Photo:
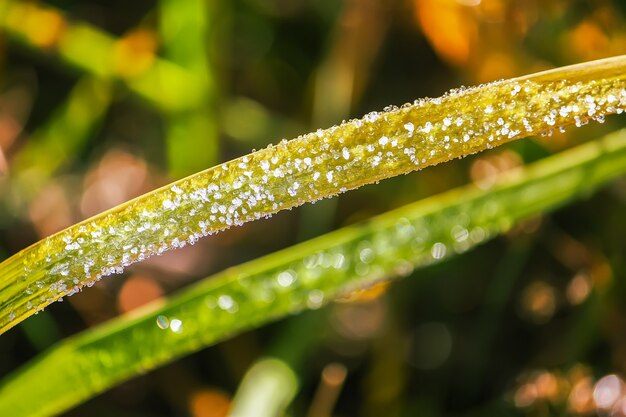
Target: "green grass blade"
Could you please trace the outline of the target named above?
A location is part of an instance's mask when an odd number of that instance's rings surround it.
[[[589,193],[613,178],[626,173],[626,129],[600,140],[583,145],[529,166],[506,173],[491,190],[483,190],[470,186],[427,199],[384,214],[362,224],[351,226],[227,270],[200,282],[172,297],[165,303],[154,304],[65,340],[4,380],[0,385],[0,415],[23,416],[47,416],[61,412],[127,379],[238,333],[303,309],[319,307],[342,293],[393,277],[407,275],[416,267],[421,267],[465,251],[508,229],[517,221],[549,210]]]
[[[363,118],[286,141],[196,174],[126,203],[47,238],[22,251],[0,264],[0,331],[4,331],[56,300],[91,285],[103,276],[122,272],[123,268],[153,255],[184,246],[212,233],[367,184],[477,152],[509,141],[569,124],[582,124],[588,119],[621,112],[626,105],[626,55],[521,78],[453,91],[441,98],[417,101],[413,104],[367,115]]]

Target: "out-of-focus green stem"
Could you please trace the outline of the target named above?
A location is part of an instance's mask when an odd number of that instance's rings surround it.
[[[297,392],[298,382],[296,375],[285,363],[277,359],[267,358],[256,362],[248,371],[244,377],[233,400],[233,404],[228,416],[233,417],[280,417],[284,415],[285,410]]]
[[[410,274],[414,267],[421,267],[465,251],[508,229],[517,221],[545,212],[591,192],[612,179],[626,173],[626,129],[598,141],[581,146],[527,167],[504,174],[492,189],[482,190],[472,186],[455,190],[391,211],[362,224],[351,226],[227,270],[196,284],[165,301],[157,303],[65,340],[16,372],[6,377],[0,384],[0,415],[21,416],[48,416],[59,413],[125,380],[243,331],[307,308],[318,308],[341,294],[387,279]]]
[[[210,27],[213,17],[211,3],[204,0],[160,0],[159,5],[160,28],[165,56],[192,74],[197,81],[196,87],[197,93],[201,98],[196,105],[178,112],[173,112],[167,115],[167,153],[170,172],[175,177],[184,176],[213,165],[217,162],[218,142],[219,133],[216,103],[216,88],[213,69],[209,61],[209,50],[212,43],[214,30]]]

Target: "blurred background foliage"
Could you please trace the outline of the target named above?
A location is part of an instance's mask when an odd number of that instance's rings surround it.
[[[557,66],[626,53],[626,3],[620,0],[251,0],[18,1],[0,0],[0,260],[56,231],[170,181],[275,142],[373,110],[425,96],[438,96],[451,88],[520,75]],[[445,263],[415,273],[413,277],[244,334],[124,384],[70,411],[66,415],[226,417],[230,408],[244,415],[242,402],[259,397],[273,374],[293,397],[287,413],[294,416],[475,416],[626,415],[626,217],[626,178],[585,201],[514,227],[507,235]],[[232,230],[130,268],[123,277],[108,279],[28,320],[2,336],[0,347],[0,375],[5,375],[59,340],[158,298],[214,272],[401,205],[471,181],[488,189],[499,173],[623,126],[624,117],[611,117],[606,123],[523,141],[484,154],[387,181]],[[295,378],[281,368],[258,361],[269,355],[295,371]]]

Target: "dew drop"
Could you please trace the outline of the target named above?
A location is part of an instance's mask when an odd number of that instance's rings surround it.
[[[227,295],[223,295],[218,298],[218,303],[219,307],[225,310],[231,308],[234,304],[233,298]]]
[[[484,229],[480,227],[476,227],[470,232],[470,236],[471,240],[475,243],[481,243],[486,237],[486,233]]]
[[[445,244],[438,242],[433,245],[431,250],[431,254],[434,259],[441,259],[446,255],[447,249],[445,245]]]
[[[362,262],[367,263],[371,262],[373,260],[374,256],[374,251],[369,247],[363,247],[359,252],[359,258]]]
[[[238,306],[231,296],[227,295],[221,295],[218,299],[217,303],[220,308],[229,312],[230,313],[234,313],[238,311]]]
[[[468,239],[469,235],[469,231],[463,227],[459,225],[456,225],[452,227],[451,232],[451,236],[458,242],[462,242]]]
[[[289,270],[282,272],[278,274],[277,279],[279,285],[286,288],[292,285],[296,280],[296,275],[295,271]]]
[[[369,265],[364,263],[358,263],[355,267],[355,271],[358,276],[365,276],[369,273],[370,269]]]
[[[156,320],[156,323],[159,328],[165,330],[163,329],[167,329],[170,325],[170,322],[167,316],[161,315],[159,315]]]
[[[333,267],[336,269],[342,269],[346,268],[348,263],[345,256],[340,253],[338,253],[333,256]]]
[[[307,301],[307,306],[311,309],[315,309],[320,308],[324,300],[324,294],[322,291],[318,290],[313,290],[308,294]]]
[[[175,333],[181,333],[183,329],[183,324],[181,320],[176,318],[173,318],[170,322],[170,329]]]

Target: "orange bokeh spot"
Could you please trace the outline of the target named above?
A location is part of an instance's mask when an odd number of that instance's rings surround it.
[[[38,47],[47,48],[54,46],[62,34],[66,26],[66,22],[64,17],[56,11],[41,8],[36,5],[27,3],[14,5],[7,11],[6,21],[8,25],[17,31],[22,33],[28,40]]]
[[[132,77],[140,74],[144,72],[154,63],[157,46],[157,38],[153,31],[144,28],[140,28],[130,32],[115,43],[113,50],[113,57],[114,67],[117,74],[123,77]]]
[[[192,395],[190,399],[190,409],[192,417],[224,417],[228,415],[231,403],[230,398],[225,394],[221,392],[213,390],[206,389],[197,392]]]
[[[48,236],[70,226],[75,220],[72,215],[67,196],[62,186],[56,182],[51,182],[40,191],[30,204],[28,212],[31,221],[40,236]]]
[[[81,211],[84,217],[89,217],[129,200],[150,189],[148,184],[149,178],[148,167],[144,161],[131,154],[121,150],[114,149],[106,154],[95,169],[93,169],[86,175],[84,189],[80,205]]]
[[[134,275],[129,277],[123,285],[118,295],[118,307],[121,312],[128,312],[149,302],[161,297],[163,293],[162,289],[158,283],[153,279],[145,276]]]
[[[509,78],[515,76],[517,71],[515,62],[513,57],[504,53],[494,52],[496,53],[487,53],[477,64],[477,69],[476,80],[481,83],[488,82],[505,78]]]
[[[604,57],[608,53],[609,47],[609,39],[602,29],[598,25],[593,22],[588,21],[583,21],[567,35],[567,42],[571,50],[578,55],[581,60],[591,60]]]
[[[425,35],[439,55],[447,61],[455,65],[460,66],[466,65],[470,57],[471,47],[475,43],[477,35],[477,26],[470,7],[460,4],[455,0],[415,0],[415,11],[417,20]]]

